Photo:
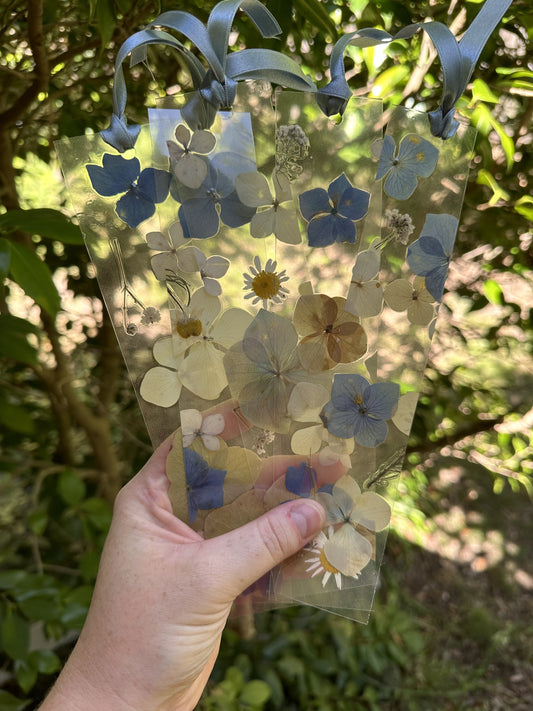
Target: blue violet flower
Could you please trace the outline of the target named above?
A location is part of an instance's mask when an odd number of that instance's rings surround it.
[[[300,210],[303,217],[308,223],[307,230],[309,246],[314,247],[324,247],[337,242],[343,242],[356,243],[356,228],[354,221],[358,220],[365,216],[368,210],[370,195],[367,191],[354,188],[343,173],[330,184],[327,191],[322,188],[314,188],[303,193],[299,197]]]
[[[400,391],[399,385],[395,383],[382,382],[371,384],[363,377],[357,374],[337,374],[334,378],[331,395],[331,399],[325,406],[321,414],[321,418],[325,426],[330,433],[340,438],[346,439],[353,437],[358,444],[365,447],[376,447],[386,439],[388,428],[386,421],[392,417],[398,406]]]
[[[147,168],[141,171],[139,159],[135,158],[127,159],[120,155],[104,154],[101,166],[89,163],[86,167],[92,186],[97,193],[105,197],[114,196],[124,193],[116,204],[116,212],[120,219],[132,228],[136,228],[139,224],[152,216],[155,212],[155,204],[163,202],[168,196],[170,183],[172,176],[168,171],[152,168]]]
[[[442,297],[458,226],[457,218],[449,214],[427,214],[426,219],[419,238],[408,247],[406,260],[415,275],[425,277],[425,287],[435,300],[440,301]]]
[[[256,208],[244,205],[240,200],[236,192],[234,180],[206,160],[207,164],[207,175],[200,187],[195,190],[183,185],[176,180],[172,181],[170,191],[175,200],[182,203],[177,213],[184,232],[184,238],[206,239],[214,236],[218,233],[221,223],[232,228],[236,228],[248,223],[256,212]],[[237,159],[240,157],[235,153]]]
[[[201,455],[186,446],[183,451],[184,457],[188,503],[189,521],[193,524],[199,509],[203,510],[217,508],[223,506],[223,484],[227,471],[211,468]]]
[[[434,171],[438,161],[439,151],[432,143],[415,134],[408,134],[401,139],[397,154],[395,154],[396,146],[395,142],[391,135],[387,134],[384,139],[376,176],[376,181],[385,177],[384,188],[385,193],[391,197],[400,200],[404,200],[410,197],[417,187],[419,177],[428,178]]]
[[[309,498],[316,488],[317,477],[317,473],[315,469],[303,460],[298,467],[293,466],[289,466],[286,471],[285,480],[285,488],[290,492],[299,496]],[[331,493],[333,484],[325,484],[316,491],[322,493]]]

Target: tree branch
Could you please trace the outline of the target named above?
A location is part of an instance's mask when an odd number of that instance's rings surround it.
[[[35,77],[30,86],[23,92],[9,109],[0,114],[0,127],[9,126],[18,119],[37,97],[39,93],[47,91],[49,83],[49,64],[44,42],[42,29],[43,11],[42,0],[28,0],[28,38],[35,65],[33,73]]]
[[[505,415],[502,415],[494,419],[488,420],[477,420],[462,430],[438,438],[434,440],[427,440],[417,445],[408,446],[406,450],[406,454],[415,453],[425,453],[435,451],[447,446],[452,446],[462,440],[480,433],[491,430],[497,425],[503,423]]]

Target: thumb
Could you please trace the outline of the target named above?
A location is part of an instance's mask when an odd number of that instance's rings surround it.
[[[229,602],[271,569],[295,553],[317,534],[325,524],[325,511],[318,502],[308,499],[301,499],[280,505],[251,522],[224,535],[204,541],[208,549],[211,568],[215,570],[221,594],[227,594]]]

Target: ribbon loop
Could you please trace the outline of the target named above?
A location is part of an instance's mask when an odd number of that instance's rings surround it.
[[[456,103],[465,90],[479,56],[490,35],[513,0],[487,0],[459,42],[446,25],[439,22],[415,23],[404,28],[394,35],[375,29],[365,29],[349,33],[338,40],[333,49],[330,61],[331,82],[317,91],[317,102],[326,115],[344,112],[351,93],[345,78],[343,56],[347,46],[351,44],[362,47],[388,43],[400,39],[410,38],[419,30],[425,31],[433,42],[441,63],[443,75],[443,89],[441,102],[438,108],[428,114],[432,134],[443,139],[451,138],[457,131],[459,124],[454,117]]]

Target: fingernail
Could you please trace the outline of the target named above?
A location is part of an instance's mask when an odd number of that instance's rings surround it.
[[[310,537],[321,529],[323,525],[324,515],[323,508],[316,502],[308,500],[299,500],[294,503],[289,511],[289,515],[295,524],[302,538],[305,539]]]

